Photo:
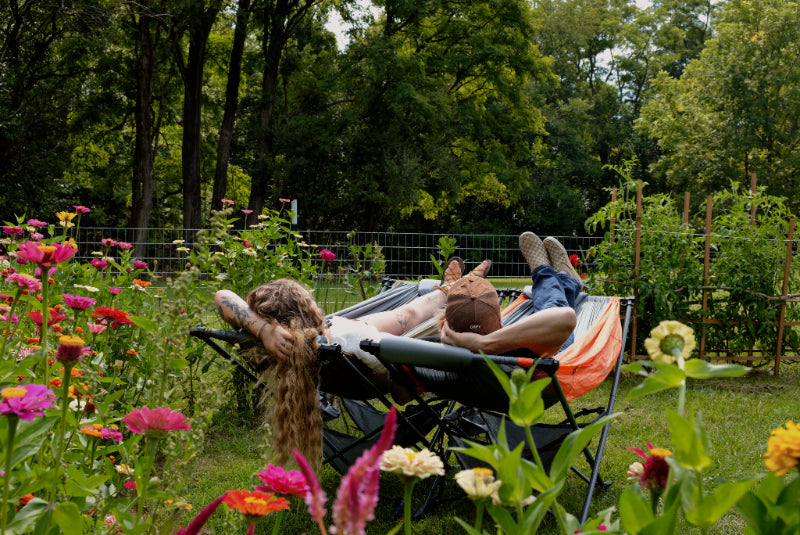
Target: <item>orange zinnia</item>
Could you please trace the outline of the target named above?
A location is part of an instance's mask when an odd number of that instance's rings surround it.
[[[289,509],[290,502],[284,498],[276,498],[274,494],[259,491],[237,490],[232,490],[227,492],[223,502],[249,516],[264,516],[272,512]]]
[[[133,282],[137,285],[143,288],[144,288],[148,287],[152,285],[152,283],[148,281],[144,281],[139,279],[133,279]]]

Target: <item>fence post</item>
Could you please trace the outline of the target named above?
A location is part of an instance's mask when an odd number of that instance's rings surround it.
[[[789,276],[791,271],[791,266],[794,235],[795,219],[790,217],[788,228],[786,246],[786,255],[785,259],[779,312],[778,327],[778,336],[773,375],[778,376],[780,372],[780,363],[782,355],[782,348],[783,336],[785,324],[786,301],[787,297]]]
[[[639,283],[641,244],[641,225],[642,203],[642,193],[643,185],[642,180],[637,180],[635,228],[634,274],[634,302],[639,303]],[[638,316],[634,307],[632,331],[631,358],[635,358],[636,354],[636,344],[637,334]]]
[[[699,351],[699,358],[705,360],[705,352],[706,330],[705,326],[707,307],[708,293],[708,289],[710,281],[710,245],[712,225],[712,210],[713,198],[710,194],[707,198],[705,236],[703,281],[701,319],[701,324],[702,332]]]
[[[683,212],[682,225],[686,228],[688,228],[689,224],[690,197],[690,192],[686,191],[684,195],[684,205]]]

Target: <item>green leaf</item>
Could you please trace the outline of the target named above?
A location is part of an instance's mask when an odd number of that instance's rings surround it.
[[[128,317],[135,325],[148,332],[155,332],[157,329],[157,325],[154,321],[149,319],[142,316],[136,316],[132,315]]]
[[[524,385],[516,398],[511,400],[509,410],[509,416],[514,423],[518,425],[527,427],[536,423],[542,418],[545,408],[542,396],[542,392],[551,381],[549,377]]]
[[[591,424],[569,434],[561,445],[552,463],[550,471],[550,477],[556,485],[565,480],[576,458],[590,442],[594,435],[601,431],[603,427],[619,415],[616,413],[599,419]]]
[[[671,409],[666,409],[666,415],[673,444],[675,460],[685,467],[696,472],[701,472],[712,464],[707,449],[707,441],[704,430],[700,422],[695,423],[693,418],[684,418]]]
[[[23,508],[18,511],[11,522],[7,525],[5,535],[20,535],[30,533],[32,527],[42,516],[47,511],[49,504],[45,501],[39,498],[33,498]]]
[[[667,389],[678,387],[685,378],[685,373],[678,366],[659,363],[649,362],[647,363],[657,368],[656,372],[648,376],[639,384],[629,391],[625,399],[626,401]],[[638,368],[643,369],[640,363],[636,362],[640,366],[635,366],[629,369],[630,364],[625,366],[628,371],[632,371]]]
[[[704,360],[696,359],[691,359],[685,362],[684,368],[687,376],[696,379],[704,379],[718,377],[738,377],[746,374],[751,370],[748,367],[736,364],[713,364]]]
[[[694,508],[685,512],[685,516],[687,521],[705,531],[713,524],[724,514],[733,507],[755,482],[755,479],[744,481],[725,483],[716,488],[712,493],[702,498]]]
[[[652,521],[654,517],[649,500],[638,485],[634,485],[625,489],[619,499],[619,512],[621,521],[623,526],[628,533],[638,533],[648,524]]]
[[[182,358],[174,358],[176,359],[171,359],[169,363],[170,367],[176,370],[181,370],[190,364],[186,359]]]
[[[79,510],[76,504],[72,502],[63,502],[57,506],[53,513],[53,520],[61,529],[63,535],[81,535],[83,532],[83,519]]]
[[[96,493],[97,488],[109,478],[107,475],[86,476],[78,466],[68,466],[68,478],[65,483],[65,487],[68,495],[73,496],[81,496],[86,497],[91,496]]]

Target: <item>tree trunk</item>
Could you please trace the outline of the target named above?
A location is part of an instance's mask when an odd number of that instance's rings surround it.
[[[147,7],[145,2],[142,11],[139,15],[138,26],[137,89],[137,95],[135,111],[135,127],[134,170],[132,180],[132,208],[131,225],[134,229],[135,256],[145,256],[150,215],[152,208],[154,183],[152,135],[153,121],[153,88],[154,56],[151,35],[149,14],[145,12]]]
[[[289,8],[285,0],[279,0],[274,6],[267,2],[264,9],[264,36],[262,40],[262,52],[266,61],[262,80],[255,162],[252,174],[252,183],[248,208],[253,211],[247,217],[247,225],[257,224],[257,217],[262,211],[272,171],[271,161],[274,151],[273,115],[278,84],[280,60],[288,37],[286,22]]]
[[[190,16],[188,59],[183,73],[184,91],[182,154],[183,197],[183,218],[184,228],[188,229],[186,240],[190,242],[194,241],[195,230],[202,228],[201,163],[201,125],[203,74],[206,52],[206,47],[210,31],[219,10],[219,4],[215,2],[195,18]]]
[[[221,200],[225,197],[227,189],[227,172],[231,149],[233,130],[238,108],[238,94],[241,77],[241,67],[250,13],[250,0],[239,0],[234,35],[233,45],[230,59],[223,116],[220,128],[214,183],[211,206],[212,210],[220,210],[222,206]]]

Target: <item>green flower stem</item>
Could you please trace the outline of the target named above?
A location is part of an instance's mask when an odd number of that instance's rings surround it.
[[[685,413],[686,393],[686,379],[684,378],[680,383],[678,387],[678,403],[677,412],[683,418]],[[682,355],[682,348],[675,347],[670,351],[675,358],[677,367],[683,371],[685,368],[685,361]]]
[[[54,462],[54,474],[53,483],[48,493],[48,502],[52,503],[54,499],[60,476],[63,471],[61,467],[61,461],[64,445],[64,437],[66,422],[66,416],[68,405],[68,400],[69,386],[71,375],[72,363],[65,363],[64,370],[64,376],[62,383],[61,415],[59,425],[59,431],[57,436],[58,444],[54,452],[55,461]]]
[[[275,516],[275,520],[272,532],[273,535],[277,535],[281,532],[279,530],[282,522],[284,510],[280,510],[273,516]]]
[[[8,420],[9,427],[8,430],[8,437],[5,462],[4,468],[5,472],[3,479],[3,484],[2,503],[0,503],[0,533],[6,533],[7,517],[7,504],[9,497],[9,492],[11,473],[13,448],[16,431],[19,418],[15,415],[9,415]]]
[[[485,507],[484,500],[475,500],[476,510],[476,518],[475,522],[474,527],[477,532],[481,530],[483,515]]]
[[[47,342],[48,321],[49,317],[48,300],[49,279],[47,275],[47,269],[42,267],[43,274],[42,279],[42,324],[40,328],[40,342],[43,352],[43,363],[44,367],[43,376],[44,377],[43,384],[48,386],[49,380],[49,358]]]
[[[404,531],[405,535],[412,535],[411,524],[411,511],[413,488],[416,482],[415,478],[408,482],[405,483],[404,496]]]
[[[544,469],[539,453],[537,449],[532,435],[530,426],[525,426],[525,431],[528,444],[534,458],[535,463],[537,467],[543,470]]]

